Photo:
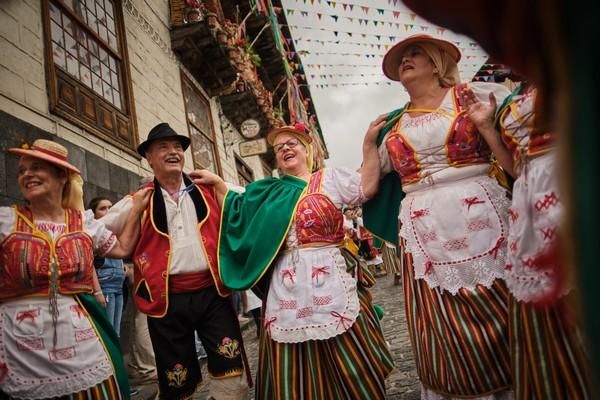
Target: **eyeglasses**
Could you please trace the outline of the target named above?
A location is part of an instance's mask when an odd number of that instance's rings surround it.
[[[286,142],[274,145],[273,148],[275,152],[275,153],[279,153],[283,151],[284,148],[287,144],[287,147],[291,149],[295,147],[299,144],[299,140],[297,139],[291,139]]]

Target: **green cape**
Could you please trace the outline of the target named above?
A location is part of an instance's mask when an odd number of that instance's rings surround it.
[[[305,181],[292,176],[285,176],[281,179],[273,178],[261,179],[246,186],[245,193],[228,192],[223,204],[222,210],[218,252],[219,274],[225,285],[234,290],[245,290],[255,285],[265,273],[280,249],[293,219],[296,206],[307,185]]]
[[[91,318],[105,348],[108,353],[109,359],[112,365],[117,383],[123,400],[129,400],[130,396],[129,386],[127,373],[122,356],[119,339],[114,329],[108,319],[106,314],[106,310],[98,303],[92,295],[82,293],[75,296]]]
[[[367,202],[363,204],[363,222],[366,228],[375,236],[388,242],[398,245],[398,221],[397,219],[401,201],[404,196],[402,190],[400,177],[394,170],[381,178],[379,185],[379,189],[376,195]],[[394,111],[388,115],[386,122],[379,134],[377,140],[377,146],[381,146],[385,136],[400,118],[403,113],[405,108],[404,107]]]

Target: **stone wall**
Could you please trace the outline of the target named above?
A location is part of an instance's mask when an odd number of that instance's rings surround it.
[[[2,151],[8,147],[21,145],[42,137],[58,141],[68,147],[73,163],[81,169],[85,183],[85,201],[96,195],[104,195],[115,199],[135,188],[140,176],[152,174],[146,162],[89,133],[85,130],[49,112],[49,105],[44,64],[44,45],[41,0],[2,0],[0,5],[0,122],[0,202],[3,206],[20,199],[16,182],[16,159]],[[181,83],[181,70],[188,75],[170,49],[169,14],[168,1],[122,0],[123,12],[132,84],[134,106],[139,140],[144,141],[150,129],[159,122],[168,122],[179,134],[188,135]],[[220,109],[216,97],[210,100],[218,154],[224,178],[229,182],[238,183],[233,151],[238,151],[237,143],[242,140],[235,128],[232,132],[234,144],[225,139],[220,125],[230,125],[225,117],[219,117]],[[260,158],[255,156],[244,160],[255,169],[255,180],[263,176]],[[185,169],[189,171],[193,166],[191,152],[187,151]]]

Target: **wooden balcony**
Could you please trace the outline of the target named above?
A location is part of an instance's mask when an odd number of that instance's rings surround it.
[[[243,121],[251,118],[256,120],[260,123],[261,129],[259,135],[264,137],[270,129],[270,123],[265,113],[257,102],[257,99],[251,90],[239,92],[221,96],[220,100],[223,112],[228,119],[239,129]]]
[[[171,38],[172,50],[176,53],[183,64],[203,87],[211,97],[219,95],[233,84],[237,77],[237,70],[228,56],[227,48],[219,43],[209,28],[206,21],[180,26],[174,26],[171,30]]]

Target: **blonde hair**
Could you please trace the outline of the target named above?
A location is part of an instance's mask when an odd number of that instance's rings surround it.
[[[83,195],[83,188],[84,182],[80,174],[72,173],[67,173],[67,181],[63,189],[62,200],[62,207],[67,208],[83,211],[84,210]]]
[[[450,54],[445,51],[440,47],[433,43],[427,42],[420,42],[415,44],[422,49],[431,60],[438,71],[438,76],[439,82],[442,87],[451,87],[460,83],[460,77],[457,64]]]

